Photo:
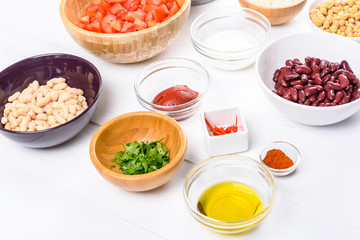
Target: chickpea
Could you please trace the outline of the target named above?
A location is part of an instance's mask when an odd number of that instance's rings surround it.
[[[339,35],[351,37],[358,36],[358,33],[360,33],[360,0],[340,0],[342,1],[335,0],[331,0],[320,4],[315,7],[317,8],[309,10],[310,18],[315,25],[322,30]]]

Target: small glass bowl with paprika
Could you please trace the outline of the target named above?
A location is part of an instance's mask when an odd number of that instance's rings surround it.
[[[172,59],[164,59],[153,63],[145,67],[138,75],[134,85],[136,96],[140,104],[148,110],[162,113],[171,117],[178,121],[189,117],[195,112],[208,91],[211,83],[209,75],[206,69],[200,64],[192,60],[181,58],[174,58]]]
[[[271,171],[274,176],[283,176],[287,175],[291,173],[296,169],[300,162],[300,153],[298,149],[293,145],[287,142],[281,141],[276,141],[269,144],[261,151],[260,156],[261,163],[267,167]]]

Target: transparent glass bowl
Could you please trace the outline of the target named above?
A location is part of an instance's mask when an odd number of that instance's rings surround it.
[[[234,234],[249,230],[254,227],[259,223],[270,213],[276,194],[276,186],[272,175],[268,169],[259,162],[250,158],[240,155],[221,155],[207,159],[196,165],[187,175],[183,192],[187,209],[195,219],[207,227],[218,232],[228,234]],[[204,191],[216,183],[225,181],[238,181],[252,187],[258,194],[261,199],[263,210],[258,214],[252,217],[240,221],[226,222],[210,218],[199,212],[197,205],[199,198]]]
[[[211,84],[211,80],[207,71],[203,66],[196,62],[188,59],[175,58],[173,59],[166,59],[152,63],[146,67],[139,73],[134,85],[135,93],[140,104],[148,110],[162,113],[171,117],[178,121],[189,117],[196,111],[199,105],[204,98]],[[186,85],[191,89],[198,92],[198,97],[186,103],[173,106],[163,106],[152,103],[152,101],[158,93],[168,88],[175,86],[176,85]]]
[[[257,57],[260,51],[264,46],[268,42],[271,28],[270,23],[267,18],[260,13],[250,9],[240,8],[230,8],[218,9],[206,12],[195,19],[191,26],[190,30],[193,47],[212,65],[217,68],[224,70],[238,70],[247,67],[253,63]]]
[[[260,159],[263,164],[271,171],[273,175],[278,176],[283,176],[287,175],[291,173],[296,169],[300,162],[300,153],[298,149],[293,145],[287,142],[281,141],[276,141],[269,144],[261,151],[260,155]],[[287,156],[293,161],[294,165],[288,168],[284,169],[275,169],[268,166],[263,161],[268,151],[274,149],[278,149],[285,153],[286,157]]]

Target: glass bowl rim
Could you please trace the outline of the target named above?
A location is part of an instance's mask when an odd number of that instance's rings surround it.
[[[186,205],[191,214],[195,214],[197,216],[201,218],[201,222],[207,225],[208,223],[215,224],[220,224],[223,226],[216,226],[219,228],[235,227],[237,228],[242,225],[252,224],[257,222],[264,218],[271,209],[274,203],[276,195],[276,184],[273,176],[270,170],[268,169],[261,163],[252,158],[243,155],[237,154],[222,154],[224,155],[219,155],[207,158],[194,166],[188,173],[185,179],[185,183],[183,189],[183,196],[185,200]],[[271,198],[269,202],[265,208],[261,210],[261,212],[254,216],[244,219],[237,221],[223,221],[208,217],[192,207],[189,201],[187,191],[187,187],[190,180],[193,177],[194,173],[211,161],[219,161],[234,160],[232,159],[220,159],[223,157],[227,157],[230,156],[237,158],[242,158],[247,160],[245,161],[250,161],[259,167],[266,172],[269,179],[271,183]],[[200,221],[199,219],[196,220]]]
[[[192,42],[196,49],[203,49],[207,51],[226,54],[232,53],[232,54],[236,53],[251,52],[247,55],[252,55],[251,51],[252,52],[256,52],[263,46],[264,46],[269,39],[271,31],[271,25],[268,19],[264,15],[259,12],[252,9],[243,7],[235,8],[231,8],[225,7],[227,8],[213,9],[205,12],[201,14],[197,17],[195,19],[192,23],[190,29],[190,34]],[[195,35],[200,28],[205,25],[211,20],[221,19],[219,18],[239,17],[243,18],[248,21],[249,20],[242,15],[234,15],[239,13],[244,14],[252,14],[254,18],[263,22],[266,27],[265,32],[265,40],[255,46],[245,49],[237,51],[223,51],[215,50],[206,46],[196,39]],[[202,18],[209,16],[209,19],[203,22]],[[228,59],[224,58],[224,60],[230,60]],[[232,15],[226,15],[230,13]]]
[[[140,101],[141,105],[149,109],[154,110],[167,114],[174,114],[187,112],[190,108],[188,107],[195,106],[206,95],[211,85],[212,81],[208,72],[204,66],[197,62],[193,60],[186,58],[167,58],[152,63],[148,65],[140,71],[137,75],[134,85],[135,94]],[[207,84],[205,89],[194,99],[186,103],[181,104],[173,106],[165,106],[152,103],[148,101],[140,95],[139,91],[139,87],[145,79],[142,75],[146,77],[155,72],[157,72],[167,68],[178,68],[182,66],[187,63],[190,63],[196,65],[196,69],[193,67],[185,67],[194,70],[202,75],[203,79],[205,79]],[[179,62],[184,63],[183,65],[177,63]],[[177,110],[177,108],[181,108]]]

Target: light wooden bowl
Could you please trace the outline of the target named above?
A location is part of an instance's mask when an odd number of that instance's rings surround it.
[[[92,162],[101,175],[108,181],[125,189],[131,191],[145,191],[153,189],[162,185],[170,180],[180,168],[183,162],[187,147],[187,141],[186,136],[180,125],[173,119],[161,113],[143,111],[141,112],[134,112],[121,115],[107,122],[98,129],[91,140],[89,152]],[[166,146],[170,154],[169,163],[162,168],[153,172],[139,175],[124,175],[118,167],[114,168],[111,159],[114,158],[116,152],[125,150],[122,145],[133,141],[156,141],[162,139],[161,143]]]
[[[246,0],[238,0],[241,6],[244,7],[252,9],[261,13],[266,17],[267,17],[271,24],[272,25],[277,25],[285,23],[297,16],[298,14],[306,4],[306,0],[299,0],[294,4],[288,6],[282,7],[268,7],[255,4],[253,2]]]
[[[158,54],[166,49],[171,44],[182,29],[187,19],[190,10],[191,0],[177,0],[181,8],[176,14],[162,23],[154,27],[131,33],[123,33],[111,34],[97,33],[85,30],[78,27],[74,24],[82,15],[86,6],[92,3],[98,3],[102,0],[62,0],[60,6],[60,16],[68,32],[77,43],[84,48],[95,55],[102,58],[107,61],[118,63],[130,63],[142,61],[150,58]]]

